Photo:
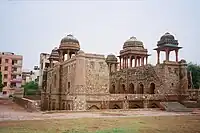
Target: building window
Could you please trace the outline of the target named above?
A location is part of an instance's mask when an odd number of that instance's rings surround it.
[[[16,79],[16,75],[14,75],[13,74],[12,79]]]
[[[12,60],[12,65],[17,64],[17,60]]]
[[[45,68],[49,68],[50,64],[51,63],[45,63]]]
[[[16,69],[14,66],[13,71],[17,71],[17,67]]]
[[[16,87],[16,83],[11,83],[10,87],[13,88],[11,87]]]
[[[7,82],[4,82],[4,86],[7,86]]]
[[[7,59],[5,59],[5,62],[8,63],[10,61]]]
[[[4,76],[4,79],[7,79],[8,77],[8,75],[6,73]]]
[[[5,66],[4,70],[7,71],[8,71],[8,66]]]
[[[70,82],[68,82],[68,89],[70,89]]]
[[[0,57],[0,65],[2,63],[2,59]]]

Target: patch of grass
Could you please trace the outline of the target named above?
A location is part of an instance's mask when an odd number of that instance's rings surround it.
[[[0,122],[0,133],[148,133],[199,133],[200,131],[200,116],[162,116],[152,117],[148,116],[150,117],[145,117],[123,118],[91,118],[71,119],[59,120],[55,119],[47,120],[42,120],[22,121],[8,121]]]
[[[96,133],[137,133],[137,130],[133,129],[119,128],[112,128],[114,129],[106,130],[96,131]]]

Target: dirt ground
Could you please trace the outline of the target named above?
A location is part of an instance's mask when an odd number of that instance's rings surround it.
[[[121,110],[109,110],[90,112],[72,112],[52,113],[36,112],[30,113],[25,110],[9,100],[0,101],[0,133],[76,133],[85,133],[89,132],[94,133],[94,132],[99,133],[154,133],[200,133],[200,113],[192,114],[194,113],[181,113],[167,112],[155,109],[151,110],[131,110],[127,111]]]
[[[200,117],[198,116],[150,116],[148,117],[141,117],[119,118],[89,118],[67,119],[59,119],[43,120],[21,121],[8,121],[0,122],[0,132],[3,133],[200,133]]]

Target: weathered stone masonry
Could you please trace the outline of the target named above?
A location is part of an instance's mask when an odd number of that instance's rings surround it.
[[[61,40],[61,44],[58,50],[53,49],[50,58],[51,62],[56,61],[58,63],[50,64],[51,68],[47,69],[47,76],[46,89],[42,94],[42,103],[46,110],[78,110],[101,109],[127,109],[132,108],[155,107],[159,107],[159,102],[164,101],[180,101],[181,98],[188,96],[187,90],[188,88],[188,81],[186,68],[187,64],[184,60],[178,61],[178,50],[182,47],[178,47],[178,43],[171,34],[167,33],[163,35],[158,43],[158,48],[156,48],[158,55],[158,61],[156,66],[148,65],[148,57],[149,56],[147,49],[144,49],[143,43],[134,37],[132,37],[124,43],[123,50],[120,51],[119,62],[116,56],[111,54],[105,58],[104,55],[85,53],[80,50],[79,41],[71,35],[69,35]],[[161,64],[159,58],[160,51],[166,51],[166,60]],[[169,53],[174,50],[177,52],[176,56],[176,61],[169,61]],[[67,54],[67,59],[65,59],[65,54]]]

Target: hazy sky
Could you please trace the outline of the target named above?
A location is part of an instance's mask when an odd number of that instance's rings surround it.
[[[39,54],[42,52],[51,52],[51,49],[59,45],[61,39],[68,34],[72,34],[80,41],[81,49],[86,52],[104,54],[106,55],[112,53],[118,56],[120,49],[121,51],[124,42],[132,36],[135,36],[139,40],[143,41],[144,45],[152,55],[149,59],[149,62],[155,64],[157,59],[156,52],[152,49],[156,47],[156,43],[165,32],[169,32],[175,36],[179,40],[180,44],[178,44],[184,48],[180,51],[179,59],[184,58],[189,62],[200,63],[199,55],[200,51],[199,41],[200,37],[200,0],[146,0],[118,1],[111,0],[107,1],[103,0],[99,1],[89,1],[74,0],[58,1],[58,2],[51,0],[37,0],[35,3],[34,0],[0,0],[0,51],[10,51],[24,56],[23,67],[25,69],[32,69],[34,65],[39,65]],[[161,57],[164,58],[164,52]]]

